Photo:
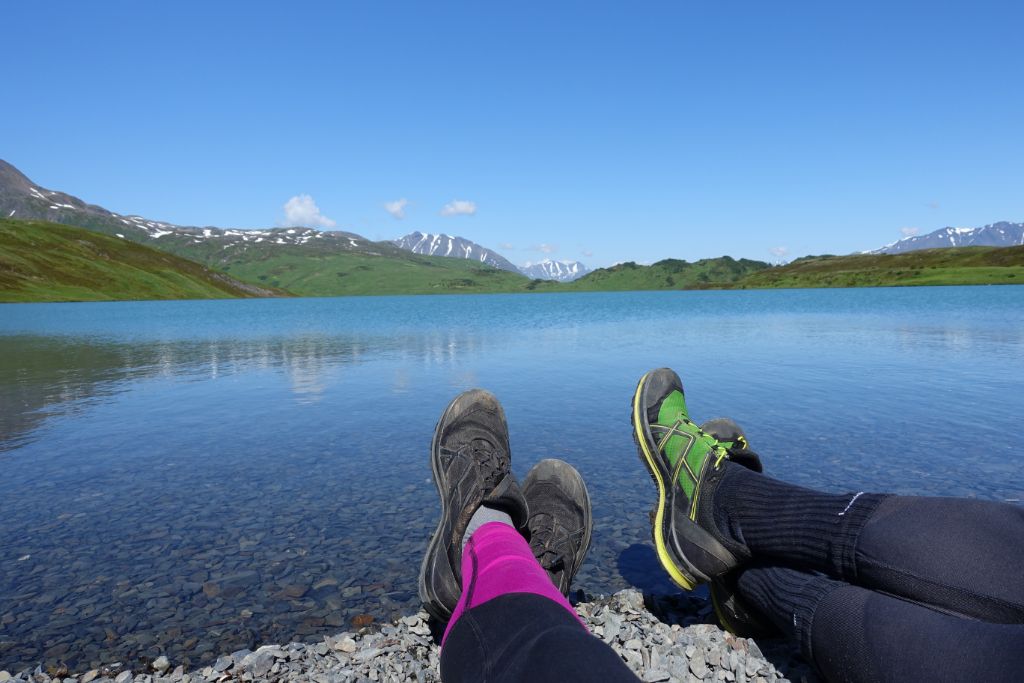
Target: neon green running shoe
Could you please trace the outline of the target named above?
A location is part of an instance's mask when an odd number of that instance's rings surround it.
[[[640,457],[657,486],[658,498],[652,521],[652,532],[658,558],[674,582],[686,590],[723,575],[749,558],[749,551],[719,528],[714,516],[713,497],[724,470],[723,463],[730,458],[730,450],[745,450],[739,442],[720,442],[690,419],[680,378],[672,369],[662,368],[646,373],[638,383],[632,406],[633,433]]]

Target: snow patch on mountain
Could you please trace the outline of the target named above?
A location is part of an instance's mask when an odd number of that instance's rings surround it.
[[[874,250],[861,253],[874,254],[894,254],[926,249],[971,246],[983,246],[998,247],[1024,245],[1024,223],[1012,223],[1003,221],[976,228],[966,228],[946,227],[924,235],[909,236]]]
[[[465,238],[443,234],[424,233],[416,231],[392,242],[398,247],[416,254],[473,260],[496,268],[513,272],[519,272],[518,268],[502,256]]]
[[[556,261],[549,258],[537,263],[528,262],[519,270],[525,275],[533,279],[552,280],[563,282],[571,281],[584,276],[591,271],[585,265],[578,261]]]

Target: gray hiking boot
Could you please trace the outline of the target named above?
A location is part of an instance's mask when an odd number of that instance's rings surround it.
[[[526,476],[522,490],[530,511],[527,525],[531,550],[560,592],[567,596],[573,579],[585,557],[591,541],[593,522],[589,495],[582,477],[570,464],[556,459],[545,459],[536,464]]]
[[[510,452],[507,425],[503,409],[495,397],[485,390],[475,389],[460,394],[446,408],[435,429],[430,455],[433,478],[441,499],[441,516],[436,530],[431,538],[421,566],[419,581],[419,595],[427,611],[438,620],[448,621],[461,595],[461,566],[463,538],[471,517],[482,504],[501,510],[510,515],[517,530],[524,531],[529,513],[526,501],[510,469]]]

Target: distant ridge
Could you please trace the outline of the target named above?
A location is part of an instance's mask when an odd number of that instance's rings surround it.
[[[445,234],[434,234],[415,231],[392,242],[398,247],[416,254],[473,260],[503,270],[519,273],[520,269],[503,257],[489,249],[462,237],[452,236]]]
[[[1003,221],[976,228],[962,228],[946,227],[927,234],[907,237],[875,250],[862,253],[871,254],[896,254],[926,249],[971,246],[1005,247],[1024,245],[1024,223],[1013,223]]]
[[[557,261],[549,258],[537,263],[526,263],[519,271],[531,279],[552,280],[562,282],[569,282],[582,277],[591,272],[585,265],[578,261]]]
[[[310,251],[347,252],[355,251],[380,255],[382,250],[393,251],[391,245],[374,243],[357,234],[341,231],[322,231],[301,227],[288,227],[256,230],[228,229],[177,225],[133,215],[118,214],[65,193],[44,188],[34,183],[12,165],[0,159],[0,217],[24,220],[39,220],[76,226],[148,245],[212,265],[227,263],[250,252],[307,245],[313,247]]]

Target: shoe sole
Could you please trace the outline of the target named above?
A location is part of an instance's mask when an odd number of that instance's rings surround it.
[[[452,613],[443,606],[431,587],[427,585],[427,570],[431,563],[431,559],[439,552],[439,545],[443,542],[442,533],[450,513],[448,502],[442,492],[439,474],[440,440],[442,428],[457,405],[461,405],[463,398],[476,393],[488,393],[481,390],[470,390],[461,394],[451,401],[437,422],[432,439],[430,455],[432,478],[441,501],[442,510],[437,527],[432,535],[423,559],[421,565],[419,577],[418,588],[420,598],[429,613],[441,620],[449,619]],[[435,612],[434,607],[441,607],[440,612]]]
[[[646,382],[651,373],[647,372],[639,381],[631,406],[631,417],[633,436],[640,459],[656,485],[658,492],[658,499],[652,531],[656,551],[659,561],[675,583],[686,590],[693,590],[699,583],[686,574],[681,568],[677,566],[668,550],[668,546],[664,534],[664,520],[667,503],[667,489],[654,455],[648,445],[647,435],[642,433],[645,417],[641,412],[642,400],[646,386]]]

